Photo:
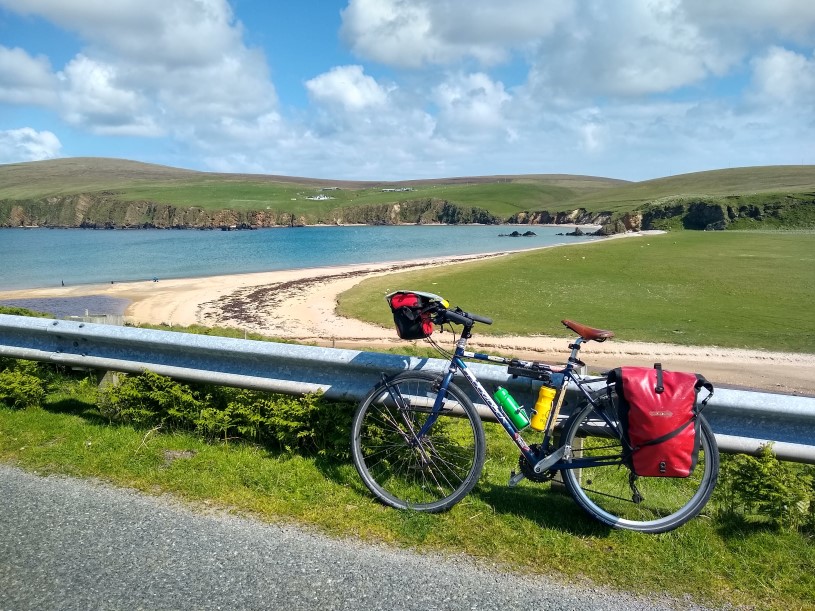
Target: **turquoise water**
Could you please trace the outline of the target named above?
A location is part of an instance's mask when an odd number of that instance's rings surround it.
[[[508,226],[356,226],[352,227],[312,227],[265,229],[250,231],[34,229],[0,229],[0,290],[153,279],[206,276],[363,263],[386,262],[429,257],[519,250],[592,239],[556,234],[571,231],[574,227]],[[536,232],[532,237],[498,237],[515,230]]]

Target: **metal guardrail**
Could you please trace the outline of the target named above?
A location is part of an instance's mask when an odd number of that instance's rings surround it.
[[[0,315],[0,355],[99,370],[138,373],[145,369],[177,379],[299,395],[321,390],[330,399],[359,401],[381,377],[381,373],[392,374],[406,370],[443,371],[445,360],[198,335],[164,331],[8,315]],[[725,452],[754,453],[762,445],[772,441],[774,453],[781,459],[815,464],[815,398],[718,388],[704,412],[715,433],[721,450]],[[486,387],[502,385],[509,389],[521,404],[531,405],[537,395],[537,383],[529,379],[508,377],[505,367],[475,363],[469,366]],[[566,411],[580,398],[573,392],[567,395]],[[462,383],[461,388],[469,392],[469,385]]]

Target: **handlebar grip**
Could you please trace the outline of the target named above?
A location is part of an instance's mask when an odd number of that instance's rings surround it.
[[[490,325],[494,322],[491,318],[478,315],[469,313],[467,315],[473,320],[485,324]]]
[[[466,316],[462,312],[461,314],[451,310],[446,310],[444,313],[445,318],[449,321],[466,326],[472,326],[473,320]]]
[[[461,311],[457,312],[453,310],[446,310],[444,314],[445,318],[449,321],[466,326],[472,326],[474,322],[478,322],[486,324],[492,324],[492,319],[485,317]]]

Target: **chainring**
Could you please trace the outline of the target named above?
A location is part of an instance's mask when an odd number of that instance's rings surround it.
[[[536,473],[534,470],[534,466],[529,463],[523,453],[519,458],[519,468],[527,480],[537,483],[544,483],[551,480],[558,472],[555,470],[551,470],[541,473]],[[541,449],[540,444],[534,444],[529,447],[536,455]]]

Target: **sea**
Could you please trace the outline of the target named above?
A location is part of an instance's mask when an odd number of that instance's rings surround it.
[[[0,290],[7,290],[130,281],[144,281],[368,263],[382,263],[422,258],[523,250],[596,239],[588,236],[566,236],[575,226],[417,225],[394,226],[316,226],[227,231],[215,230],[110,230],[34,228],[26,229],[0,229]],[[119,314],[127,306],[102,300],[92,304],[90,308]],[[514,232],[534,232],[533,236],[509,237]],[[88,310],[86,297],[84,303],[76,302],[78,310]],[[19,305],[18,300],[13,304],[4,299],[0,304]]]

